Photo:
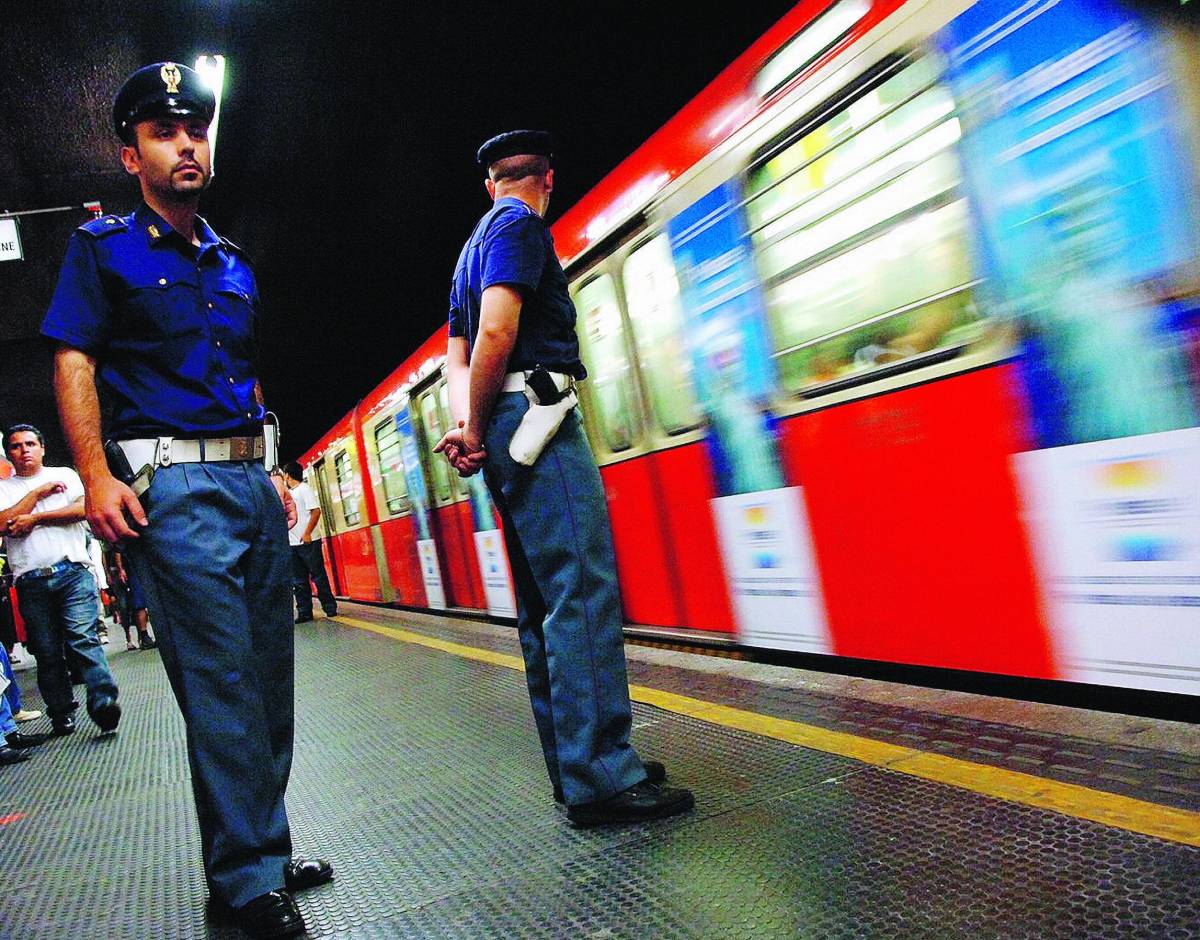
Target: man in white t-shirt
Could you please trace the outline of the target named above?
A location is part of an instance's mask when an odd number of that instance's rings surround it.
[[[323,531],[319,501],[309,485],[302,480],[302,467],[296,462],[291,462],[284,468],[285,480],[296,506],[297,521],[291,526],[288,534],[293,566],[293,584],[297,610],[296,624],[313,620],[312,594],[308,583],[310,575],[316,585],[319,600],[326,615],[332,617],[337,615],[337,605],[328,580],[321,547]]]
[[[31,650],[37,660],[38,686],[57,736],[75,732],[74,709],[65,645],[75,654],[86,684],[88,713],[103,733],[115,731],[121,715],[117,688],[97,636],[99,601],[95,578],[90,570],[84,507],[84,491],[78,474],[70,468],[44,466],[44,437],[31,425],[17,424],[4,434],[4,451],[15,469],[15,476],[0,482],[0,532],[4,535]]]

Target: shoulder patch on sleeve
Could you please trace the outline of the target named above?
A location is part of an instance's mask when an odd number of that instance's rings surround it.
[[[79,226],[79,230],[85,232],[94,237],[104,237],[119,231],[128,231],[129,226],[126,219],[115,215],[106,215]]]

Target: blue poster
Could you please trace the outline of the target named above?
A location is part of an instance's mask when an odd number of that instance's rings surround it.
[[[1194,250],[1190,176],[1180,157],[1186,152],[1178,125],[1166,49],[1155,29],[1118,5],[1104,0],[982,0],[949,24],[939,37],[963,124],[962,150],[980,254],[988,280],[982,291],[993,308],[1011,312],[1022,356],[1020,362],[1038,445],[1048,447],[1191,427],[1197,420],[1180,318],[1167,305]]]
[[[781,488],[783,482],[774,435],[774,421],[766,408],[777,381],[766,327],[765,310],[737,181],[730,181],[703,197],[669,222],[667,229],[679,282],[698,398],[708,418],[711,432],[709,441],[720,496]]]
[[[422,540],[432,539],[428,493],[417,444],[411,415],[407,407],[399,410],[394,417],[400,441],[401,454],[405,475],[408,486],[408,493],[417,527],[417,539]]]

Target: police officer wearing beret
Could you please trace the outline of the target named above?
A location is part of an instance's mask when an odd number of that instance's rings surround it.
[[[86,491],[86,514],[96,536],[125,545],[125,555],[153,610],[163,663],[187,727],[187,745],[212,917],[234,921],[253,936],[283,938],[306,929],[290,893],[330,880],[330,864],[317,859],[294,859],[284,796],[293,757],[293,650],[288,543],[283,509],[262,464],[264,408],[256,375],[258,296],[253,272],[241,248],[219,236],[195,213],[212,172],[207,128],[215,110],[215,97],[193,69],[167,61],[142,68],[126,79],[112,111],[125,170],[138,179],[144,200],[131,215],[101,217],[82,226],[72,237],[42,332],[56,342],[55,385],[61,419]],[[97,382],[113,403],[108,435],[121,449],[106,456],[101,437]],[[141,500],[128,483],[139,488],[150,478]]]
[[[476,226],[459,257],[451,288],[447,369],[451,406],[459,425],[435,446],[464,477],[481,469],[502,519],[518,602],[518,624],[534,716],[556,801],[566,803],[569,818],[578,826],[641,821],[687,811],[694,802],[689,790],[660,786],[666,771],[661,763],[641,760],[630,744],[631,714],[622,634],[623,621],[604,492],[576,410],[571,409],[535,460],[517,446],[517,461],[509,446],[531,406],[527,385],[542,404],[569,395],[575,381],[586,378],[574,329],[576,314],[544,217],[553,187],[553,140],[545,131],[513,131],[488,140],[477,153],[493,205]]]

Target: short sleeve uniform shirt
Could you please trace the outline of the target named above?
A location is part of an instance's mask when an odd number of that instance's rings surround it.
[[[576,312],[570,297],[566,277],[555,252],[551,233],[542,218],[522,201],[509,197],[497,200],[490,211],[480,220],[461,252],[455,269],[450,296],[449,336],[466,338],[472,350],[478,331],[482,293],[488,287],[504,284],[520,291],[523,301],[516,340],[508,364],[509,371],[529,370],[538,365],[582,379],[587,375],[579,356],[578,341],[574,331]]]
[[[185,239],[144,203],[128,217],[107,216],[82,225],[71,238],[55,292],[41,330],[45,336],[88,353],[96,359],[98,383],[113,407],[108,435],[118,439],[159,436],[194,437],[261,434],[263,407],[256,402],[258,292],[253,272],[240,249],[216,235],[202,219],[196,218],[198,246]]]

